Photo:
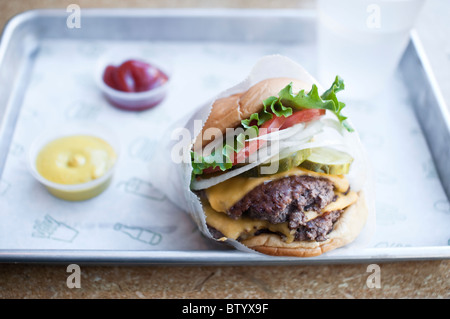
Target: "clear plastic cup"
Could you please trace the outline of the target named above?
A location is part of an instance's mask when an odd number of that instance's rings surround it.
[[[158,61],[149,59],[145,57],[122,53],[116,53],[112,52],[100,58],[97,63],[97,67],[95,73],[95,80],[99,88],[107,100],[113,105],[123,110],[138,111],[146,110],[154,107],[161,103],[165,98],[169,90],[172,75],[171,68]],[[103,75],[106,67],[110,65],[117,66],[128,60],[136,60],[148,63],[157,68],[167,75],[168,79],[163,85],[147,91],[139,92],[126,92],[114,89],[106,84],[103,79]]]
[[[89,199],[99,195],[108,188],[112,180],[117,163],[119,158],[120,146],[116,136],[111,130],[103,126],[100,126],[89,123],[85,123],[78,125],[70,125],[62,127],[49,128],[33,141],[28,152],[28,163],[30,172],[35,179],[45,186],[49,193],[58,198],[70,201],[80,201]],[[36,167],[36,160],[39,153],[48,143],[59,138],[77,135],[85,135],[97,137],[102,139],[106,142],[113,148],[116,155],[116,159],[114,163],[105,174],[96,179],[85,183],[75,184],[61,184],[48,180],[39,173]]]
[[[341,93],[343,97],[358,100],[370,99],[382,90],[394,72],[408,43],[411,30],[425,0],[317,0],[317,6],[318,22],[317,26],[318,36],[318,57],[317,66],[318,78],[323,84],[331,83],[336,75],[341,75],[346,85],[346,89]]]

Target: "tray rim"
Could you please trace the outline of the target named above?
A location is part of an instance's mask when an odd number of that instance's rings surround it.
[[[364,253],[358,256],[346,255],[342,256],[324,255],[318,257],[300,258],[267,256],[258,253],[250,254],[233,250],[170,250],[166,251],[150,250],[105,250],[71,249],[0,249],[0,263],[64,263],[77,262],[83,264],[151,264],[160,265],[164,264],[189,265],[237,265],[255,263],[255,265],[314,264],[384,262],[421,260],[439,260],[450,259],[450,246],[421,246],[414,247],[371,248],[359,249]],[[314,10],[308,9],[279,9],[223,8],[219,9],[199,8],[148,8],[142,9],[130,8],[124,9],[118,8],[110,9],[88,8],[83,10],[83,14],[91,16],[116,17],[130,17],[138,15],[142,17],[166,15],[172,17],[193,17],[197,16],[208,17],[255,16],[259,17],[270,16],[277,16],[305,18],[312,18],[316,16]],[[62,9],[35,9],[22,12],[13,17],[6,23],[0,38],[0,65],[1,65],[9,42],[14,33],[15,29],[25,22],[40,16],[64,16],[68,14]],[[422,65],[445,120],[450,130],[450,113],[444,100],[417,32],[412,29],[410,39]],[[8,120],[9,104],[0,120],[0,137],[3,136],[4,123]],[[424,253],[419,256],[418,252]]]
[[[173,17],[224,17],[246,17],[250,16],[267,17],[277,15],[285,17],[289,17],[316,18],[315,9],[287,8],[97,8],[93,8],[81,8],[83,16],[98,17],[158,17],[162,15]],[[37,8],[23,11],[16,14],[9,18],[4,25],[0,35],[0,64],[4,53],[2,50],[4,43],[9,41],[15,29],[22,24],[29,20],[40,17],[66,17],[68,12],[63,8]]]
[[[10,250],[0,250],[0,263],[13,263],[72,264],[70,263],[97,265],[136,265],[140,264],[147,265],[215,265],[219,266],[234,265],[253,265],[257,266],[278,265],[347,264],[374,263],[409,261],[450,260],[450,246],[425,246],[421,247],[369,248],[350,251],[356,252],[360,251],[366,254],[357,256],[347,255],[337,257],[325,254],[317,257],[308,257],[304,258],[268,256],[256,252],[252,253],[242,252],[235,250],[156,250],[95,250],[61,249],[29,250],[14,249]],[[427,252],[421,256],[417,256],[417,251]]]

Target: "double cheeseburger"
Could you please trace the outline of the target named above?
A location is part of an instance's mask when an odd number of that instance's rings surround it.
[[[263,139],[265,134],[290,130],[297,133],[287,139],[288,144],[303,143],[314,145],[315,136],[307,136],[302,143],[294,138],[319,121],[326,113],[335,115],[342,130],[353,131],[341,112],[345,104],[337,100],[336,93],[344,88],[342,79],[337,76],[331,87],[320,95],[316,85],[310,85],[297,79],[287,78],[270,78],[257,83],[246,91],[216,100],[200,135],[196,138],[191,155],[193,171],[191,190],[198,195],[203,207],[209,232],[212,237],[220,241],[235,240],[252,249],[267,255],[308,257],[315,256],[352,242],[361,231],[366,221],[367,211],[363,193],[353,191],[347,177],[354,158],[341,150],[325,146],[313,147],[281,148],[279,156],[258,165],[250,165],[249,158],[268,144],[270,139]],[[259,139],[242,139],[235,135],[235,144],[228,145],[211,138],[203,138],[209,127],[226,134],[227,128],[256,129]],[[264,173],[263,168],[278,160],[278,168],[269,174]],[[212,143],[217,146],[213,150],[202,154]],[[296,150],[290,153],[285,151]]]

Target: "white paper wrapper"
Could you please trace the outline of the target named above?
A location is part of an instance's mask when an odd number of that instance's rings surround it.
[[[164,135],[165,139],[161,141],[158,153],[160,157],[156,159],[161,165],[152,165],[151,170],[152,180],[167,181],[158,185],[159,189],[176,205],[189,213],[204,235],[214,240],[208,230],[202,205],[198,197],[190,189],[192,167],[188,159],[181,163],[173,160],[173,153],[175,144],[180,149],[180,138],[177,128],[187,128],[192,139],[184,139],[184,147],[190,151],[193,140],[201,131],[202,127],[195,127],[194,120],[200,120],[204,124],[210,113],[214,100],[247,90],[253,85],[265,79],[276,77],[296,78],[312,85],[314,82],[318,87],[320,93],[324,88],[302,67],[290,59],[280,55],[270,55],[262,58],[257,62],[243,81],[219,94],[196,109],[192,113],[176,122]],[[375,189],[369,163],[357,132],[344,132],[344,141],[354,159],[348,178],[352,189],[356,191],[363,190],[368,208],[368,217],[365,227],[358,237],[351,244],[326,254],[335,254],[344,253],[344,250],[367,247],[375,230]],[[233,240],[226,241],[239,250],[257,253],[238,242]]]

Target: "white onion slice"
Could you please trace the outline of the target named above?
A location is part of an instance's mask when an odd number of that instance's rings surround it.
[[[207,179],[193,180],[191,186],[192,190],[197,190],[206,189],[245,172],[263,163],[268,163],[275,160],[278,160],[295,152],[310,148],[315,148],[329,146],[345,148],[355,160],[350,169],[349,180],[353,188],[358,189],[358,185],[362,185],[364,178],[360,173],[364,171],[365,167],[360,167],[365,160],[361,151],[361,143],[358,136],[355,132],[350,133],[342,129],[341,124],[337,121],[333,119],[321,119],[306,124],[301,123],[286,129],[247,140],[264,140],[268,141],[268,145],[260,149],[256,154],[257,160],[244,166]],[[268,147],[278,147],[277,154],[275,155],[268,154]],[[330,128],[340,134],[333,136],[332,132],[324,131],[325,128]]]
[[[318,148],[318,147],[344,145],[343,141],[335,139],[331,140],[332,139],[326,139],[328,140],[318,141],[314,141],[301,144],[290,142],[280,142],[280,150],[281,150],[292,153],[308,148]]]
[[[304,123],[300,123],[290,127],[282,130],[274,131],[274,132],[255,137],[247,140],[246,141],[260,140],[264,140],[268,141],[269,140],[286,139],[299,132],[303,130],[305,126],[305,124]]]

